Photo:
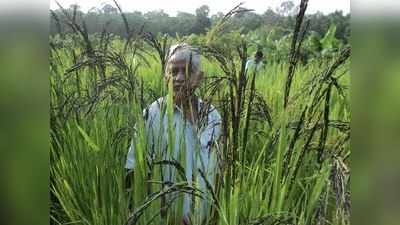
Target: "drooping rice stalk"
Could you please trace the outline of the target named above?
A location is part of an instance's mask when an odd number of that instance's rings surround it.
[[[201,97],[216,106],[222,117],[222,135],[220,141],[221,174],[216,190],[207,183],[208,200],[213,206],[208,224],[349,224],[349,170],[347,164],[350,153],[349,140],[350,136],[348,95],[349,75],[347,61],[350,55],[350,48],[344,48],[331,63],[321,64],[317,62],[304,65],[296,64],[296,76],[291,76],[290,87],[286,89],[291,62],[269,62],[266,69],[253,74],[244,74],[244,67],[251,44],[233,32],[225,30],[221,21],[220,26],[209,33],[208,38],[200,46],[206,77]],[[188,185],[184,176],[185,155],[178,161],[165,160],[157,153],[154,161],[147,159],[149,146],[145,132],[143,109],[159,97],[167,95],[167,103],[162,110],[168,118],[168,151],[173,151],[174,144],[183,147],[181,140],[176,142],[172,121],[173,112],[172,103],[173,90],[171,84],[165,85],[160,77],[164,72],[168,47],[174,40],[160,36],[146,37],[140,34],[131,40],[137,44],[126,44],[126,40],[121,40],[102,34],[99,41],[95,43],[96,38],[85,34],[85,27],[77,23],[73,15],[66,15],[67,23],[76,31],[75,36],[65,36],[73,45],[73,49],[53,44],[51,51],[50,89],[51,139],[51,190],[52,196],[51,221],[55,224],[71,223],[84,224],[162,224],[166,221],[161,214],[166,210],[170,221],[181,216],[176,208],[181,208],[183,192],[192,194],[196,202],[201,196],[196,184]],[[126,190],[124,183],[126,154],[131,143],[135,145],[137,162],[132,190]],[[169,185],[163,184],[160,173],[167,164],[176,170],[177,183]],[[173,204],[160,202],[168,194],[174,194]],[[159,136],[154,148],[161,149],[161,142]],[[298,39],[302,39],[305,30],[299,29]],[[301,46],[297,40],[295,51]],[[201,171],[196,171],[198,176],[204,176]]]

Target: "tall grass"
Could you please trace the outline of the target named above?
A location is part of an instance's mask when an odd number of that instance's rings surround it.
[[[146,137],[143,109],[160,96],[172,96],[172,91],[160,76],[164,71],[168,46],[173,40],[148,34],[137,33],[135,37],[127,40],[111,38],[98,41],[98,37],[90,37],[71,17],[70,23],[77,33],[71,37],[67,37],[59,43],[53,43],[50,56],[51,106],[51,220],[52,224],[157,224],[176,223],[176,218],[180,219],[183,193],[189,193],[194,196],[197,207],[200,197],[206,197],[211,206],[208,224],[349,224],[349,171],[347,164],[350,153],[349,143],[350,131],[349,127],[350,115],[348,100],[349,73],[347,59],[351,51],[347,47],[332,61],[298,65],[293,70],[290,63],[267,63],[266,69],[253,73],[246,73],[244,69],[249,44],[243,39],[218,27],[212,29],[204,42],[199,47],[203,56],[203,68],[207,77],[197,93],[206,101],[216,106],[223,119],[222,135],[218,144],[222,167],[214,189],[208,184],[208,195],[201,195],[197,184],[190,185],[181,174],[185,157],[179,162],[165,161],[161,154],[156,153],[153,160],[148,158],[149,144]],[[132,142],[134,146],[137,162],[132,190],[126,190],[124,182],[126,174],[124,167],[127,151]],[[161,175],[164,163],[176,166],[177,181],[169,185],[162,183]],[[164,109],[169,117],[169,152],[177,143],[172,126],[172,98]],[[170,205],[160,203],[167,195],[172,197],[175,203]],[[200,217],[193,216],[193,224],[201,224]],[[169,209],[166,217],[161,215],[165,210],[159,210],[163,206]],[[288,94],[287,74],[292,74]],[[237,13],[235,9],[228,13],[224,20]],[[162,147],[158,140],[155,149]],[[230,39],[231,44],[223,43]],[[202,171],[196,171],[200,177]],[[223,21],[217,26],[223,26]]]

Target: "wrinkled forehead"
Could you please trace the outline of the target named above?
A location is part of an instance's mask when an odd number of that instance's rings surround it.
[[[185,67],[189,65],[190,63],[190,61],[185,58],[180,58],[182,59],[176,58],[171,58],[168,62],[168,66],[171,67]]]
[[[200,57],[198,53],[189,46],[188,45],[184,45],[182,46],[172,46],[170,50],[170,54],[167,63],[169,64],[167,65],[176,64],[174,65],[180,64],[178,65],[184,64],[182,65],[190,64],[195,68],[199,68],[200,61]]]

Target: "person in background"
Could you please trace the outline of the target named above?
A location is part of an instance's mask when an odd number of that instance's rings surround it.
[[[245,69],[246,71],[246,75],[249,70],[253,70],[258,71],[264,67],[264,65],[262,61],[264,56],[262,51],[261,50],[257,50],[254,55],[254,57],[249,59],[246,63]]]
[[[185,159],[184,166],[185,174],[188,185],[193,185],[193,180],[197,183],[199,188],[202,192],[207,193],[206,181],[200,175],[198,171],[202,170],[209,184],[212,184],[214,189],[215,178],[219,170],[218,163],[218,146],[217,141],[220,135],[221,129],[221,117],[215,107],[202,101],[195,93],[195,90],[199,85],[203,77],[203,73],[200,68],[200,56],[196,49],[185,43],[173,45],[170,49],[164,77],[166,85],[172,78],[173,90],[173,108],[174,106],[173,118],[175,138],[175,145],[172,153],[168,153],[168,118],[166,110],[161,110],[167,105],[167,96],[162,97],[151,104],[144,110],[145,128],[146,137],[148,142],[149,149],[146,149],[148,156],[148,160],[154,158],[154,154],[161,154],[161,157],[166,160],[179,160],[181,155]],[[200,200],[200,207],[193,209],[192,195],[185,192],[183,202],[183,208],[177,210],[182,210],[183,216],[179,223],[186,225],[193,224],[192,219],[193,215],[199,215],[202,221],[208,219],[208,213],[210,205],[205,199]],[[162,176],[164,185],[172,184],[177,181],[177,173],[175,168],[171,165],[163,165]],[[138,159],[134,148],[133,139],[127,157],[125,168],[129,170],[129,176],[131,177]],[[170,195],[161,201],[162,206],[170,203],[175,196]]]

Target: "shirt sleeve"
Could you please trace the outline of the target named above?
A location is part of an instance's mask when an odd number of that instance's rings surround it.
[[[215,146],[216,142],[219,138],[221,130],[221,117],[214,107],[208,119],[208,123],[204,131],[201,136],[201,144],[202,150],[206,150],[209,152],[213,151],[213,146]]]
[[[208,124],[201,136],[200,164],[198,169],[202,170],[204,177],[198,178],[199,188],[204,192],[202,193],[207,193],[207,185],[204,179],[205,178],[207,179],[207,183],[210,184],[212,189],[215,189],[215,178],[219,170],[218,163],[218,140],[220,136],[221,130],[221,118],[218,112],[214,109],[215,111],[211,113],[209,117]],[[209,209],[210,205],[206,200],[202,200],[200,204],[200,214],[201,218],[205,218]]]
[[[209,182],[213,184],[215,174],[218,170],[217,166],[218,164],[218,141],[221,131],[221,118],[218,112],[214,108],[215,112],[214,110],[209,117],[208,124],[201,136],[201,154],[200,152],[201,162],[200,169],[204,172]]]
[[[134,148],[133,140],[132,140],[128,151],[125,167],[127,169],[133,169],[135,167],[135,163]]]
[[[126,169],[134,169],[135,167],[135,144],[134,146],[135,133],[134,136],[131,140],[129,149],[128,150],[125,166]],[[149,130],[147,129],[148,123],[148,109],[144,109],[143,112],[143,117],[145,120],[145,130]],[[135,131],[137,130],[135,129],[134,129]]]

